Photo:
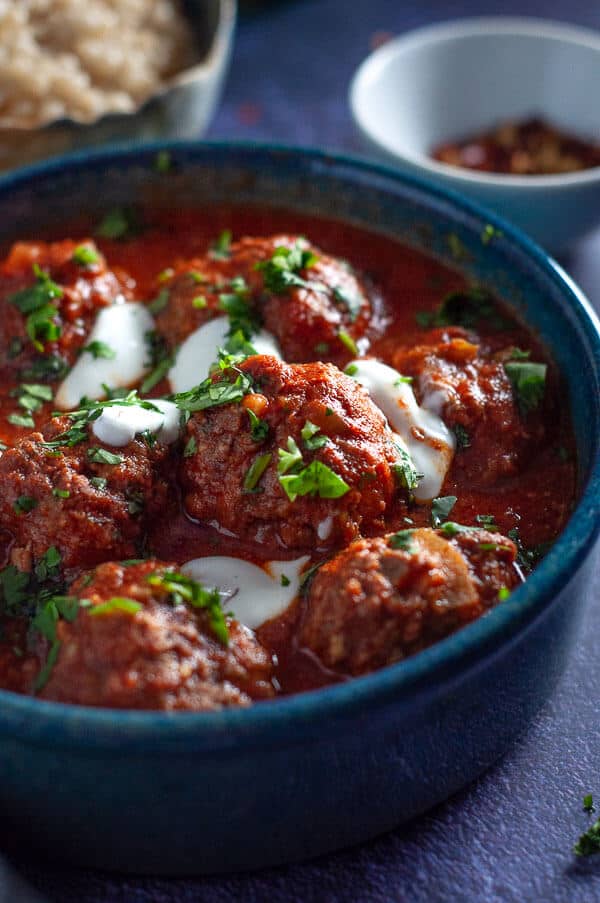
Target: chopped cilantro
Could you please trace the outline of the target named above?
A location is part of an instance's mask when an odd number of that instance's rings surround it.
[[[478,514],[475,518],[476,523],[489,530],[498,530],[494,515]]]
[[[62,499],[66,499],[70,497],[70,491],[61,489],[54,486],[52,493],[54,497]]]
[[[573,852],[578,856],[583,857],[595,854],[600,853],[600,819],[597,819],[579,838],[573,848]]]
[[[269,426],[267,422],[259,418],[251,409],[247,408],[246,411],[250,421],[250,430],[252,439],[257,442],[262,442],[267,436],[269,432]]]
[[[98,490],[104,490],[107,485],[107,478],[94,476],[89,478],[89,482]]]
[[[8,422],[15,426],[16,426],[34,429],[35,425],[33,418],[29,415],[21,415],[15,413],[7,416]]]
[[[583,797],[583,810],[589,813],[594,812],[595,808],[593,804],[593,796],[590,792]]]
[[[193,412],[240,401],[252,389],[252,379],[243,373],[239,371],[233,380],[225,375],[217,380],[210,377],[191,390],[170,396],[170,400],[174,402],[183,412]]]
[[[282,574],[280,580],[282,588],[283,587],[287,587],[289,586],[291,581],[290,580],[285,574]]]
[[[230,246],[231,246],[232,234],[231,230],[223,230],[211,247],[210,253],[213,258],[224,260],[229,259],[231,255]]]
[[[20,374],[23,379],[33,380],[46,379],[49,381],[56,381],[63,378],[69,369],[67,363],[63,358],[56,354],[47,354],[34,359],[25,366],[21,368]]]
[[[149,330],[145,335],[149,355],[149,359],[145,364],[146,367],[152,368],[140,385],[140,391],[145,394],[155,387],[167,374],[174,362],[175,353],[169,350],[163,337],[155,330]]]
[[[521,540],[519,530],[515,527],[508,531],[506,536],[514,542],[517,548],[517,562],[522,569],[527,572],[531,571],[541,558],[543,558],[549,549],[551,544],[547,542],[536,545],[530,547],[526,547]]]
[[[88,610],[89,616],[101,616],[113,613],[117,611],[133,615],[142,609],[142,604],[139,602],[126,597],[115,596],[107,600],[106,602],[91,606]]]
[[[307,449],[312,451],[317,450],[325,446],[329,441],[328,437],[320,433],[320,428],[309,420],[306,420],[301,432],[301,436],[305,446]]]
[[[362,305],[362,300],[358,294],[349,291],[340,286],[333,287],[333,298],[339,303],[348,311],[350,321],[355,322],[360,312]]]
[[[34,497],[23,495],[17,498],[13,506],[15,511],[19,514],[28,513],[37,507],[39,503]]]
[[[462,326],[467,329],[475,328],[483,319],[489,327],[498,331],[507,327],[507,322],[498,311],[495,301],[485,288],[478,286],[473,286],[465,290],[451,292],[443,299],[439,307],[434,311],[419,311],[416,315],[417,323],[424,327]]]
[[[417,488],[419,480],[423,478],[423,474],[418,472],[410,455],[407,450],[397,443],[394,444],[397,452],[397,461],[391,467],[393,473],[399,485],[410,492]]]
[[[195,309],[205,309],[207,306],[207,298],[203,295],[198,295],[192,299],[192,307]]]
[[[327,354],[329,351],[329,344],[325,342],[320,342],[315,345],[313,349],[316,354],[323,355]]]
[[[509,360],[521,361],[530,359],[531,351],[529,350],[523,350],[515,346],[511,348]]]
[[[520,411],[525,416],[540,406],[544,398],[547,369],[546,364],[523,361],[509,361],[504,364],[505,371],[512,385]]]
[[[116,357],[116,351],[106,343],[98,340],[94,340],[82,348],[82,353],[85,352],[90,353],[94,359],[104,359],[111,360]]]
[[[358,355],[359,351],[358,347],[355,341],[349,333],[341,329],[338,333],[338,338],[350,353],[354,355]]]
[[[457,501],[457,496],[447,496],[433,499],[431,507],[431,518],[432,526],[436,528],[440,526],[447,521],[448,516],[453,508]]]
[[[25,317],[25,328],[27,334],[37,351],[43,352],[45,341],[55,341],[61,336],[61,328],[54,320],[58,312],[52,301],[62,298],[63,291],[38,264],[33,264],[33,271],[36,278],[34,285],[9,296],[8,301],[16,306]]]
[[[446,537],[450,538],[462,533],[467,533],[479,529],[478,527],[464,525],[450,521],[440,524],[438,528]]]
[[[510,590],[505,586],[501,586],[498,591],[498,601],[502,602],[507,600],[510,596]]]
[[[106,213],[96,230],[96,235],[105,239],[118,240],[123,240],[131,237],[137,231],[138,225],[136,218],[132,211],[124,208],[116,208]]]
[[[90,461],[94,463],[110,465],[118,465],[122,464],[124,460],[123,456],[111,452],[101,447],[96,446],[88,448],[87,452],[87,456]]]
[[[246,472],[243,483],[243,491],[250,492],[256,491],[256,487],[269,464],[273,455],[269,452],[264,454],[257,456]]]
[[[206,588],[201,584],[186,575],[172,571],[166,571],[163,575],[153,574],[147,578],[149,584],[162,590],[168,594],[170,603],[174,605],[186,604],[194,608],[205,610],[208,616],[211,628],[217,638],[223,645],[227,645],[229,641],[229,633],[218,590]]]
[[[394,386],[397,387],[401,386],[403,384],[412,384],[414,378],[410,376],[399,375],[394,382]]]
[[[83,244],[75,248],[72,255],[72,261],[79,266],[86,267],[90,266],[99,262],[100,258],[98,252],[94,249],[87,245]]]
[[[343,496],[351,488],[340,476],[319,460],[313,460],[309,465],[298,472],[279,476],[279,481],[290,501],[294,502],[298,496],[310,495],[317,495],[321,498],[337,498]]]
[[[155,155],[153,169],[160,174],[165,174],[171,171],[172,167],[172,160],[170,152],[167,150],[161,150]]]
[[[482,244],[487,245],[495,238],[500,238],[504,233],[490,224],[486,224],[482,231],[480,236]]]
[[[158,293],[154,299],[149,302],[147,306],[149,311],[152,315],[156,315],[166,308],[169,302],[170,294],[169,289],[163,288]]]
[[[455,424],[452,428],[456,441],[457,450],[461,450],[470,447],[471,443],[469,434],[465,428],[460,424]]]
[[[284,246],[276,247],[270,259],[255,264],[255,270],[263,272],[264,285],[266,290],[274,294],[285,294],[290,288],[295,287],[322,290],[322,286],[318,283],[312,284],[298,274],[314,265],[318,259],[313,252],[304,248],[302,241],[298,240],[291,249]]]
[[[191,436],[186,443],[183,453],[184,458],[191,457],[196,454],[197,448],[197,443],[195,437]]]
[[[280,448],[278,450],[278,464],[277,466],[278,474],[283,475],[292,469],[302,465],[303,463],[302,454],[296,442],[292,437],[288,437],[287,444],[287,450]]]
[[[415,530],[409,529],[404,529],[393,534],[389,537],[388,542],[391,548],[408,552],[412,552],[412,536]]]
[[[346,366],[346,367],[344,371],[345,374],[354,377],[358,371],[358,367],[355,363],[351,363]]]

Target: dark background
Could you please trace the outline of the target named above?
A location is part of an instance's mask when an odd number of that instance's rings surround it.
[[[576,650],[559,688],[525,734],[500,763],[456,797],[415,822],[369,844],[307,864],[250,875],[187,880],[132,878],[72,871],[33,862],[26,854],[15,864],[47,898],[64,903],[233,903],[239,901],[278,903],[426,901],[584,903],[600,899],[600,857],[578,862],[570,851],[574,841],[589,822],[581,807],[583,793],[593,792],[600,801],[599,592],[598,572],[589,594],[587,614]],[[347,85],[354,69],[379,41],[419,25],[466,15],[501,14],[544,16],[600,28],[599,0],[477,2],[466,0],[290,0],[286,2],[244,3],[229,77],[222,106],[207,137],[276,141],[361,151],[346,104]],[[562,261],[600,308],[600,231]],[[600,89],[582,85],[582,90],[593,90],[600,106]],[[6,898],[12,903],[20,897],[15,889]]]

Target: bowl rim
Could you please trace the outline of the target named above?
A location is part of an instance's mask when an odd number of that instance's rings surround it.
[[[143,113],[146,108],[167,95],[174,90],[192,83],[200,77],[225,65],[232,46],[232,39],[237,18],[237,0],[218,0],[219,13],[218,20],[209,49],[205,55],[191,66],[176,72],[161,84],[159,88],[143,100],[132,110],[125,112],[107,110],[91,120],[80,120],[66,115],[43,122],[35,126],[20,126],[16,124],[0,127],[0,136],[8,136],[16,134],[20,137],[37,134],[68,127],[83,130],[94,128],[108,122],[114,123],[124,121]]]
[[[184,748],[237,750],[241,741],[246,749],[298,744],[308,733],[323,737],[327,731],[369,713],[435,693],[453,679],[460,680],[466,670],[505,651],[555,599],[590,552],[600,530],[600,431],[596,433],[592,464],[577,505],[562,532],[540,565],[506,602],[472,624],[410,658],[367,675],[346,682],[243,708],[234,708],[213,712],[184,712],[137,711],[91,707],[46,701],[0,689],[0,724],[9,727],[12,736],[27,736],[29,742],[57,747],[101,747],[117,751],[172,751]],[[157,153],[165,151],[201,160],[203,156],[235,154],[268,162],[291,158],[328,174],[337,170],[346,178],[376,178],[442,202],[468,216],[502,232],[497,241],[517,248],[560,292],[585,341],[593,377],[600,384],[600,321],[580,288],[548,254],[521,231],[492,212],[439,185],[351,155],[282,144],[222,141],[203,142],[166,140],[142,143],[132,142],[79,151],[19,169],[0,177],[0,199],[13,189],[70,169],[92,169],[117,163],[136,165],[147,159],[150,171]],[[600,392],[591,415],[600,422]]]
[[[525,188],[532,191],[547,191],[553,188],[564,188],[600,182],[600,165],[572,173],[540,175],[521,175],[480,172],[439,162],[424,153],[412,152],[376,135],[364,116],[365,100],[368,83],[380,79],[391,61],[408,51],[429,45],[440,44],[452,39],[497,36],[520,36],[535,39],[551,39],[592,49],[600,55],[600,33],[591,29],[544,18],[512,16],[475,16],[439,22],[414,29],[390,40],[367,56],[353,73],[348,90],[348,101],[354,123],[362,135],[376,148],[398,161],[403,161],[433,177],[443,177],[456,183],[457,191],[462,187],[460,183],[498,188],[513,193]]]

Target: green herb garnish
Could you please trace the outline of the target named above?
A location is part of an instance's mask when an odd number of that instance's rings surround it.
[[[431,518],[432,526],[436,528],[446,522],[449,514],[458,500],[456,496],[446,496],[446,497],[433,498],[431,509]]]
[[[338,333],[338,338],[350,353],[354,355],[358,355],[359,351],[358,347],[355,341],[349,334],[349,333],[341,329]]]
[[[413,547],[412,544],[412,537],[415,530],[409,529],[404,529],[392,534],[387,541],[391,548],[401,550],[407,552],[412,552]]]
[[[329,441],[328,437],[320,433],[320,428],[309,420],[306,420],[301,432],[301,437],[305,446],[308,450],[315,451],[325,446]]]
[[[106,343],[98,340],[94,340],[82,348],[82,353],[86,352],[91,354],[94,359],[104,359],[111,360],[116,358],[116,351]]]
[[[210,251],[211,256],[216,259],[226,260],[230,258],[231,254],[230,245],[231,247],[232,234],[231,230],[223,230],[212,245]]]
[[[291,249],[284,246],[276,247],[272,257],[255,265],[255,270],[263,272],[264,285],[265,289],[274,294],[285,294],[291,287],[296,287],[321,290],[321,284],[312,284],[300,276],[299,273],[315,265],[318,259],[312,251],[303,248],[302,241],[298,240]]]
[[[251,438],[256,442],[262,442],[267,436],[269,432],[269,426],[267,422],[259,418],[251,409],[247,408],[246,411],[250,421],[250,426]]]
[[[118,611],[124,613],[134,615],[143,608],[141,603],[126,597],[115,596],[109,599],[106,602],[91,606],[88,610],[89,616],[104,616]]]
[[[131,237],[138,228],[137,219],[131,210],[123,208],[116,208],[107,213],[102,220],[96,230],[96,235],[105,239],[118,240],[123,240]]]
[[[303,464],[302,454],[296,442],[292,437],[288,437],[287,444],[287,450],[280,448],[278,450],[278,462],[277,469],[279,475],[284,475],[293,468],[297,468]]]
[[[500,238],[504,233],[490,224],[486,224],[482,231],[480,236],[482,244],[487,245],[495,238]]]
[[[9,296],[8,301],[16,306],[25,317],[25,326],[26,332],[37,351],[44,352],[44,342],[57,340],[61,334],[61,327],[54,320],[58,313],[57,308],[52,302],[63,297],[63,290],[37,264],[33,264],[33,271],[36,278],[34,285]]]
[[[154,170],[160,174],[165,174],[171,171],[172,167],[172,160],[170,152],[167,150],[161,150],[156,155],[154,159]]]
[[[452,428],[456,441],[457,450],[461,450],[470,447],[471,443],[469,434],[465,428],[460,424],[455,424]]]
[[[243,483],[243,489],[247,492],[254,492],[262,476],[270,463],[272,457],[271,453],[266,453],[256,457],[251,465],[246,472]]]
[[[94,463],[101,464],[111,465],[113,466],[122,464],[124,460],[123,456],[111,452],[98,446],[88,448],[87,452],[87,456],[90,461]]]
[[[509,361],[504,364],[505,371],[511,383],[521,413],[526,416],[541,405],[545,392],[547,365],[528,361]]]
[[[328,499],[341,497],[351,488],[344,480],[329,467],[318,460],[313,460],[309,465],[298,472],[279,476],[279,481],[290,501],[294,502],[298,496],[313,495]]]
[[[342,305],[348,312],[350,321],[355,322],[360,312],[362,305],[362,300],[359,295],[350,292],[340,286],[332,288],[332,290],[334,299]]]
[[[419,480],[423,478],[423,474],[418,472],[410,455],[401,445],[394,443],[397,454],[397,461],[391,465],[391,469],[400,487],[406,489],[409,493],[413,490],[417,488]]]
[[[167,570],[163,575],[153,574],[147,578],[149,584],[160,589],[169,594],[169,602],[174,605],[186,604],[194,608],[205,610],[208,615],[211,628],[219,641],[224,645],[228,645],[229,639],[229,633],[218,590],[205,588],[202,584],[183,574]]]
[[[163,288],[158,293],[155,298],[148,303],[147,308],[151,314],[156,315],[166,308],[169,302],[170,294],[169,289]]]
[[[75,247],[72,256],[72,261],[79,266],[86,267],[90,266],[99,262],[100,258],[98,252],[89,246],[84,244]]]
[[[37,507],[39,503],[34,497],[23,495],[17,498],[13,506],[15,511],[19,514],[28,513]]]
[[[509,325],[504,317],[498,312],[497,306],[493,298],[484,287],[474,286],[465,290],[451,292],[443,299],[439,307],[434,312],[424,311],[419,311],[416,316],[417,322],[424,327],[439,327],[455,325],[468,329],[476,328],[481,321],[485,321],[488,327],[497,330],[504,329]]]
[[[225,374],[218,380],[209,377],[192,390],[170,396],[169,400],[173,401],[182,411],[191,413],[213,407],[240,401],[252,389],[252,379],[244,373],[238,371],[234,379],[228,378]]]
[[[191,436],[186,443],[183,452],[183,457],[186,458],[191,457],[196,454],[197,448],[197,443],[195,437]]]

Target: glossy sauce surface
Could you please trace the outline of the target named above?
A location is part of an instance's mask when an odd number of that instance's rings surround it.
[[[127,241],[96,240],[111,270],[119,273],[133,299],[149,301],[156,295],[158,274],[182,260],[200,256],[223,229],[232,229],[235,238],[247,235],[300,234],[330,254],[347,260],[372,283],[377,301],[369,353],[394,367],[399,348],[410,349],[425,342],[428,331],[416,321],[417,312],[433,312],[448,293],[469,288],[461,275],[437,261],[386,238],[347,225],[273,210],[231,207],[157,216],[147,213],[143,232]],[[503,313],[504,328],[489,328],[483,320],[476,329],[480,344],[493,352],[511,345],[531,352],[532,359],[549,363],[546,398],[541,416],[544,438],[517,473],[490,485],[477,479],[470,468],[461,464],[463,452],[459,449],[439,495],[457,497],[451,520],[472,525],[480,515],[492,516],[502,534],[517,528],[523,545],[530,547],[550,542],[562,530],[575,500],[576,470],[574,444],[558,374],[533,335]],[[255,544],[212,525],[196,523],[184,512],[178,488],[171,489],[167,508],[150,528],[145,550],[158,558],[182,564],[192,558],[216,554],[243,557],[255,562],[291,557],[277,544]],[[295,637],[304,602],[300,599],[279,619],[258,629],[259,640],[277,656],[276,679],[283,693],[295,692],[345,679],[325,670],[313,655],[300,648]],[[0,439],[10,445],[30,430],[9,424],[6,416],[15,410],[14,384],[5,383],[0,392]],[[431,525],[430,505],[399,505],[396,529]],[[480,441],[479,454],[483,456],[496,445],[496,437],[492,431]],[[35,413],[36,425],[46,422],[53,407],[50,402]],[[154,397],[170,393],[165,379],[149,393]],[[61,230],[61,234],[84,238],[92,229],[78,225],[79,232]],[[323,560],[317,555],[313,563]]]

